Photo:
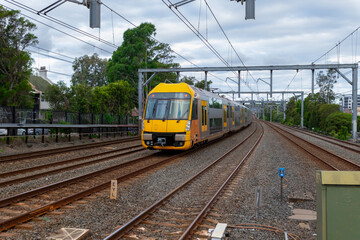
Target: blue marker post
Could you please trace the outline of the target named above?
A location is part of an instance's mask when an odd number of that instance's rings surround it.
[[[280,198],[282,202],[283,199],[283,179],[285,175],[285,168],[279,168],[280,184],[281,182],[280,189],[280,196],[281,194]]]

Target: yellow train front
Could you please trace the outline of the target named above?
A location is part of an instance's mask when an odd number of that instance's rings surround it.
[[[245,107],[214,94],[191,86],[184,83],[172,84],[161,83],[152,90],[148,95],[143,118],[143,124],[141,138],[143,147],[150,149],[173,150],[186,150],[193,147],[194,145],[209,141],[225,134],[231,131],[237,130],[250,124],[251,120],[251,112]]]

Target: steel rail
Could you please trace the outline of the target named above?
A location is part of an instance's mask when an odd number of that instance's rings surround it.
[[[256,132],[257,128],[249,135],[249,136],[231,149],[206,167],[194,176],[185,181],[185,182],[171,191],[161,199],[154,203],[149,207],[135,217],[118,229],[116,230],[105,238],[103,239],[106,240],[112,240],[119,239],[132,229],[138,224],[142,221],[151,213],[164,203],[166,201],[173,196],[179,191],[199,177],[205,172],[212,167],[222,160],[246,141]]]
[[[258,145],[263,136],[264,132],[264,128],[260,123],[261,129],[261,133],[260,135],[253,146],[243,158],[233,171],[213,196],[211,199],[196,217],[190,225],[185,231],[179,239],[179,240],[183,240],[189,238],[192,232],[203,219],[206,215],[206,214],[210,209],[223,191],[224,189],[233,179],[241,168],[242,168],[245,162],[250,156]]]
[[[127,155],[141,151],[145,151],[147,149],[141,148],[114,155],[106,157],[104,157],[94,160],[74,165],[52,170],[45,172],[32,175],[14,179],[2,182],[0,182],[0,187],[10,185],[15,183],[24,182],[24,181],[39,178],[45,176],[51,175],[62,172],[76,169],[82,167],[87,166],[105,161],[118,157],[122,156]],[[81,159],[91,158],[94,156],[88,156],[86,157],[81,157]],[[67,163],[71,162],[74,159],[69,159],[71,160],[66,160]],[[103,155],[107,154],[109,153],[103,153]],[[43,165],[42,168],[47,166]],[[117,150],[119,151],[123,150],[122,148],[121,150]],[[62,163],[60,164],[65,164],[66,163]],[[28,169],[24,169],[22,170],[26,170]],[[78,161],[80,160],[75,160]]]
[[[49,211],[59,208],[62,206],[85,197],[96,192],[103,190],[111,185],[109,180],[107,182],[94,187],[64,198],[52,203],[50,203],[41,207],[10,219],[5,220],[0,223],[0,232],[8,229],[16,225],[27,221],[37,216],[42,215]],[[57,183],[53,184],[30,191],[20,194],[4,199],[0,200],[0,207],[3,207],[15,202],[19,201],[53,190],[87,179],[94,176],[113,171],[130,164],[153,157],[155,155],[161,155],[156,153],[150,156],[144,157],[125,163],[105,169],[92,173],[77,177]],[[199,150],[205,147],[208,147],[219,141],[224,138],[218,138],[218,139],[194,149],[184,152],[178,154],[160,161],[160,162],[153,164],[118,178],[117,179],[118,182],[127,180],[133,177],[149,171],[176,159],[194,152]]]
[[[142,145],[135,145],[133,146],[127,147],[119,149],[107,151],[106,152],[98,153],[80,157],[70,159],[52,163],[22,169],[17,170],[9,172],[0,173],[0,178],[3,178],[16,175],[21,174],[28,172],[31,172],[43,169],[66,164],[71,163],[72,163],[83,160],[89,158],[97,157],[102,155],[114,153],[120,151],[128,150],[132,148],[139,147]]]
[[[360,170],[360,165],[356,164],[351,161],[340,156],[329,151],[318,146],[289,132],[274,125],[267,122],[266,124],[286,138],[311,155],[317,159],[324,163],[331,168],[335,170],[340,171],[338,168],[328,163],[324,160],[315,155],[310,151],[301,146],[290,138],[281,133],[280,130],[289,134],[298,140],[302,141],[311,146],[312,146],[321,151],[328,154],[349,165],[353,168],[357,170]]]
[[[326,136],[315,133],[309,132],[304,130],[300,130],[296,128],[292,128],[288,126],[284,125],[280,125],[288,129],[290,129],[303,134],[319,139],[344,148],[351,151],[358,153],[360,153],[360,149],[360,145],[349,142],[343,141],[335,138],[331,138]],[[348,146],[344,145],[343,144],[346,144],[354,146],[359,148],[359,149],[355,149]],[[341,144],[339,142],[344,143],[342,144]]]
[[[39,157],[48,156],[48,153],[52,155],[70,151],[82,150],[83,149],[109,145],[126,142],[131,141],[139,140],[141,138],[137,137],[128,137],[124,139],[112,140],[110,141],[93,143],[85,144],[74,146],[44,150],[37,151],[19,154],[0,156],[0,163],[5,162],[11,161],[15,161],[27,159],[35,157]]]

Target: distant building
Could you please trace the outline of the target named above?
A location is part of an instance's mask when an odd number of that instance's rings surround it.
[[[29,82],[31,85],[35,94],[35,105],[34,109],[37,110],[46,110],[50,109],[50,103],[46,101],[44,97],[44,93],[47,87],[54,84],[47,76],[47,72],[46,67],[41,67],[39,71],[39,76],[34,76],[32,75],[29,80]]]
[[[343,95],[341,99],[343,111],[348,113],[352,113],[353,105],[353,99],[351,94],[347,94],[349,95]],[[357,98],[357,115],[360,115],[360,95],[358,95]]]

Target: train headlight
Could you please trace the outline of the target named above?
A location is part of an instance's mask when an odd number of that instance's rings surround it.
[[[186,131],[190,131],[191,126],[191,122],[192,121],[188,120],[186,126]]]

